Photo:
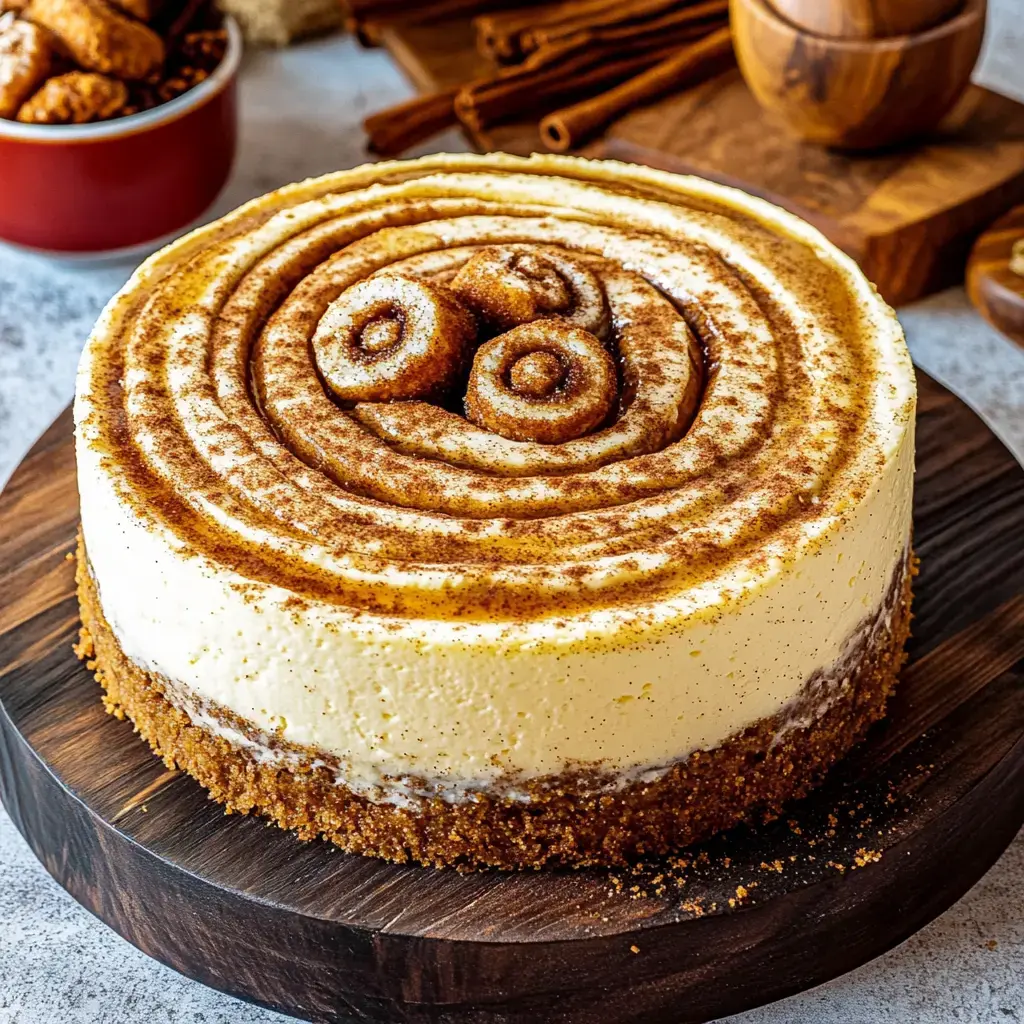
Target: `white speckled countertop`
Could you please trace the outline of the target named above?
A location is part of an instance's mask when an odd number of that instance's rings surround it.
[[[180,977],[134,949],[83,910],[46,875],[0,810],[0,1024],[270,1024],[287,1018],[239,1002]],[[732,1024],[952,1024],[1003,1024],[1024,1019],[1024,834],[980,883],[947,913],[890,954],[816,990],[732,1019]],[[222,210],[286,182],[363,161],[359,121],[365,110],[383,107],[409,90],[383,53],[358,51],[348,39],[334,38],[283,52],[250,54],[243,69],[241,150],[236,174],[217,208]],[[99,309],[133,269],[124,263],[98,267],[60,265],[0,248],[0,482],[5,481],[31,442],[70,400],[78,352]],[[900,311],[916,362],[972,404],[1024,462],[1024,353],[988,327],[971,309],[961,289],[954,289]],[[977,77],[985,84],[1024,99],[1024,0],[993,0],[987,48]],[[460,148],[458,137],[436,140],[430,148]]]

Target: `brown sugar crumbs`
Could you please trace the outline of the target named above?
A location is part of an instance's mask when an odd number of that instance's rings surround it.
[[[881,853],[874,850],[868,850],[861,848],[855,853],[855,863],[857,867],[863,867],[870,863],[878,862],[881,858]]]

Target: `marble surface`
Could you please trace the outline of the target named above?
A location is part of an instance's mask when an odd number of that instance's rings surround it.
[[[145,957],[85,912],[42,871],[5,815],[0,810],[0,1024],[270,1024],[286,1018],[241,1003],[185,979]],[[1024,1020],[1024,834],[980,883],[952,909],[891,954],[816,990],[732,1019],[732,1024],[870,1024],[876,1022],[999,1024]],[[237,170],[217,209],[222,211],[282,183],[363,161],[358,124],[364,113],[406,96],[409,89],[382,53],[358,51],[349,40],[336,37],[283,52],[249,54],[243,70],[241,147]],[[128,264],[60,265],[0,247],[0,483],[6,479],[30,444],[71,398],[77,355],[99,309],[133,269]],[[916,362],[970,402],[1024,462],[1024,353],[988,327],[970,308],[961,289],[953,289],[900,311]],[[992,19],[978,80],[1024,100],[1024,0],[990,0]],[[461,147],[458,137],[434,140],[429,149]]]

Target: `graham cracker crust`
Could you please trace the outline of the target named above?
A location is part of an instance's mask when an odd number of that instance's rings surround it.
[[[519,869],[563,865],[622,865],[639,856],[665,854],[744,821],[774,817],[790,801],[806,795],[882,716],[905,658],[904,645],[909,633],[913,558],[898,569],[883,607],[893,608],[887,623],[861,631],[864,639],[844,662],[849,684],[834,687],[821,677],[809,680],[794,706],[755,724],[713,750],[695,752],[653,781],[638,781],[613,792],[588,786],[588,774],[571,772],[526,784],[530,802],[483,794],[461,804],[425,796],[416,809],[372,801],[338,783],[329,767],[313,767],[314,750],[303,764],[259,763],[250,753],[201,728],[167,698],[167,682],[141,669],[125,655],[102,611],[80,537],[77,578],[82,619],[81,640],[76,649],[103,687],[105,708],[118,718],[128,718],[165,764],[191,774],[228,813],[260,813],[307,841],[320,835],[347,852],[438,867]]]

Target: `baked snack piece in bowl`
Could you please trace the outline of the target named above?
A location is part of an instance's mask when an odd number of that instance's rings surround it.
[[[41,252],[63,256],[115,255],[153,244],[187,228],[212,204],[228,178],[235,156],[237,119],[235,87],[242,46],[239,28],[203,2],[128,0],[120,4],[99,0],[34,0],[0,16],[0,159],[4,187],[0,192],[0,239]]]
[[[147,261],[104,312],[82,356],[75,405],[83,539],[79,560],[84,655],[93,661],[112,712],[127,715],[165,761],[186,770],[232,811],[258,811],[306,837],[322,834],[348,851],[444,866],[606,864],[687,844],[802,795],[884,714],[908,634],[915,381],[898,321],[850,260],[799,219],[731,189],[628,165],[558,157],[442,156],[355,169],[282,189],[181,240]]]

